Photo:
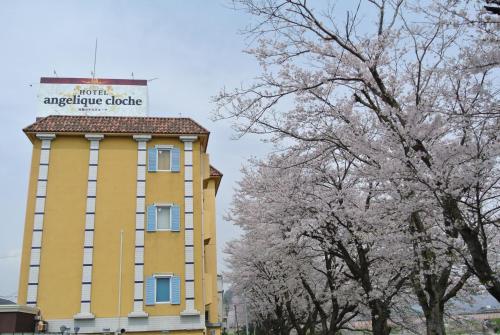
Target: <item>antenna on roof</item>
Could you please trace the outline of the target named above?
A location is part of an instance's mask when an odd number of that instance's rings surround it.
[[[96,37],[95,47],[94,56],[93,69],[92,73],[92,77],[93,81],[95,79],[96,71],[96,66],[97,52],[98,40]]]
[[[54,68],[53,73],[55,77],[58,77],[56,70]]]
[[[133,80],[134,78],[134,73],[132,71],[131,76]]]

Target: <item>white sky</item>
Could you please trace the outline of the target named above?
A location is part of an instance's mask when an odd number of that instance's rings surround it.
[[[36,102],[37,84],[41,76],[53,76],[53,70],[60,77],[89,77],[92,68],[95,38],[99,39],[96,74],[102,78],[131,78],[132,71],[136,79],[160,78],[149,84],[150,116],[178,116],[191,117],[211,131],[209,146],[212,164],[223,172],[224,176],[218,196],[218,231],[219,269],[224,270],[222,250],[224,243],[238,234],[237,229],[221,219],[228,207],[241,165],[251,156],[263,156],[266,146],[254,138],[246,138],[237,141],[231,140],[232,132],[227,122],[210,122],[209,115],[214,108],[209,99],[225,86],[231,88],[240,85],[242,80],[249,80],[259,72],[254,58],[241,52],[246,43],[237,32],[248,24],[249,17],[243,13],[229,9],[229,1],[220,0],[160,1],[28,1],[2,1],[0,12],[0,107],[2,140],[0,144],[1,163],[0,212],[0,297],[15,300],[17,293],[20,254],[24,224],[28,177],[31,154],[31,144],[21,129],[34,122],[37,109]]]

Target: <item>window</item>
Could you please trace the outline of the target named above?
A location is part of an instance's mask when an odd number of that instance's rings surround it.
[[[156,208],[156,230],[170,230],[171,228],[171,210],[170,206],[159,206],[157,207]]]
[[[148,148],[148,172],[155,172],[159,171],[172,172],[180,172],[180,155],[181,157],[180,149],[175,147],[171,145],[158,145],[153,148]]]
[[[158,157],[157,158],[157,170],[160,171],[170,171],[171,169],[171,150],[169,149],[158,149],[157,152]]]
[[[170,302],[170,293],[171,289],[170,288],[170,284],[171,278],[169,277],[156,277],[156,294],[155,299],[156,303],[165,303]]]
[[[180,206],[175,204],[167,203],[163,203],[161,204],[152,204],[147,207],[147,220],[146,231],[148,232],[165,231],[180,232]]]
[[[146,277],[145,284],[145,305],[150,306],[157,304],[165,304],[180,305],[181,287],[181,282],[180,277],[172,274],[158,274]]]

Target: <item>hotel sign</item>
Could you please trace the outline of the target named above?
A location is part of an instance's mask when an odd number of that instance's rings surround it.
[[[54,78],[42,77],[40,81],[40,85],[38,97],[39,105],[39,111],[38,116],[59,115],[116,116],[147,116],[148,105],[147,84],[147,80],[109,79],[73,78]]]

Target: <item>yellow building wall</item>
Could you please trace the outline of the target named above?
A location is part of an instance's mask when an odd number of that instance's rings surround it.
[[[205,263],[206,289],[206,297],[207,308],[209,312],[209,322],[214,323],[221,322],[218,319],[217,273],[216,244],[216,228],[215,195],[215,189],[216,187],[214,178],[206,181],[206,187],[204,193],[205,199],[204,203],[205,209]]]
[[[19,304],[26,304],[27,294],[27,286],[29,270],[32,239],[32,233],[34,222],[34,216],[35,200],[37,184],[38,169],[40,157],[40,153],[41,141],[37,139],[34,141],[33,146],[28,187],[26,209],[24,229],[23,240],[23,245],[21,257],[21,265],[19,277],[18,297],[17,302]]]
[[[166,315],[178,315],[185,309],[184,272],[185,267],[184,260],[184,184],[184,157],[183,144],[179,139],[154,138],[146,144],[148,148],[152,148],[156,145],[173,145],[181,149],[180,166],[180,172],[159,171],[146,173],[146,206],[156,203],[174,203],[180,205],[181,219],[181,232],[145,232],[145,260],[144,273],[146,277],[154,274],[165,273],[181,274],[181,305],[159,304],[152,306],[145,306],[144,310],[152,316]],[[194,237],[195,287],[195,307],[198,311],[203,312],[203,303],[202,299],[203,289],[201,285],[202,276],[201,231],[201,205],[200,154],[199,142],[195,142],[193,146],[193,183]]]
[[[89,154],[90,142],[82,136],[57,135],[51,145],[40,269],[38,303],[45,319],[56,319],[71,318],[80,311],[83,250]],[[123,230],[123,250],[121,316],[125,316],[133,310],[136,196],[137,142],[130,136],[106,136],[100,141],[97,184],[92,282],[91,311],[98,317],[116,317],[118,312],[118,278],[120,243],[120,231]],[[153,203],[175,203],[181,207],[181,232],[145,232],[144,277],[159,273],[172,273],[181,275],[181,305],[160,304],[153,306],[145,306],[145,310],[150,316],[169,315],[178,315],[185,309],[184,298],[184,158],[183,143],[177,138],[154,137],[146,146],[151,148],[158,144],[173,145],[181,149],[181,172],[146,172],[146,207]],[[215,245],[215,181],[209,180],[203,192],[203,179],[209,175],[208,156],[201,153],[200,142],[193,143],[193,163],[195,271],[195,308],[204,316],[206,298],[209,302],[210,322],[217,323],[217,291]],[[26,304],[26,298],[34,209],[41,141],[35,138],[33,145],[19,286],[19,304]],[[210,287],[204,292],[202,285],[204,272]],[[210,239],[203,245],[202,228]],[[202,227],[202,195],[204,199],[204,227]],[[195,334],[200,332],[188,331],[175,334]],[[203,247],[207,259],[204,267],[203,256]]]
[[[100,141],[97,180],[94,241],[94,250],[92,280],[91,311],[98,317],[116,317],[118,313],[118,293],[120,246],[120,233],[123,229],[123,247],[121,309],[121,315],[125,316],[132,310],[133,299],[135,237],[136,190],[137,158],[137,142],[130,137],[115,137],[107,136]]]
[[[85,215],[89,146],[89,141],[82,137],[70,137],[59,141],[52,141],[51,145],[42,242],[37,305],[44,307],[44,314],[55,318],[66,317],[70,313],[79,311],[80,301],[80,292],[83,251],[83,246]],[[22,263],[27,265],[22,270],[20,289],[23,304],[26,300],[26,289],[28,277],[34,209],[34,195],[35,191],[31,194],[26,219],[27,223],[25,251],[26,259]],[[30,183],[36,185],[37,180],[39,149],[39,140],[35,146],[37,159],[33,167],[36,172],[32,176]],[[81,262],[74,262],[77,258]]]

